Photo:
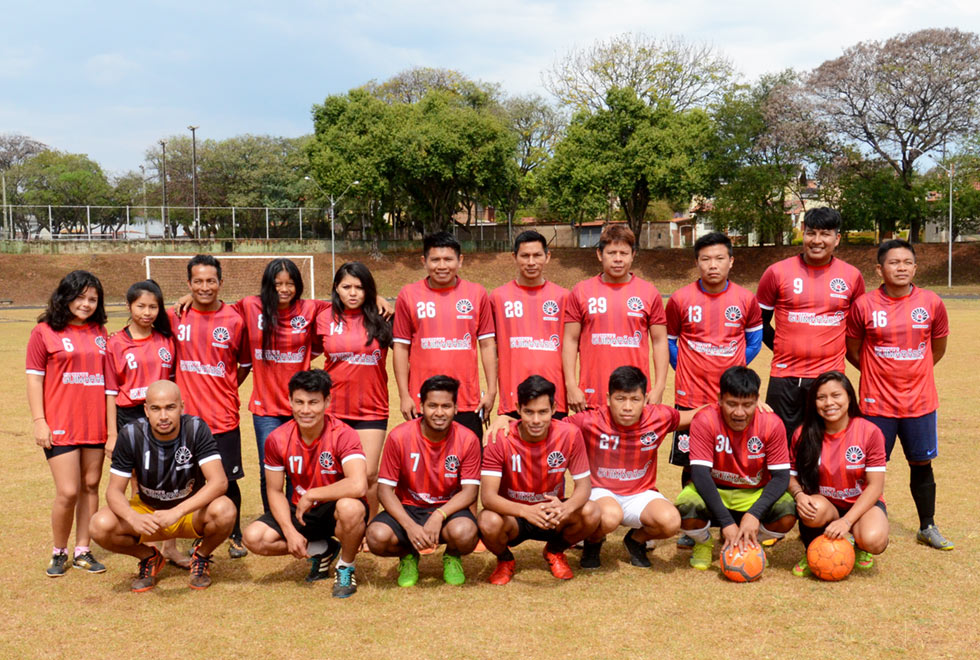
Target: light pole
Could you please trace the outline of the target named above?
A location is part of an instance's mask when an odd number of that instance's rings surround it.
[[[335,204],[341,200],[350,188],[359,184],[359,180],[354,180],[348,185],[340,195],[335,198],[332,194],[329,195],[330,203],[330,217],[331,239],[331,263],[332,273],[336,273],[335,262],[335,236],[334,232],[335,210]],[[305,179],[314,183],[321,193],[326,194],[322,187],[311,176],[304,176]]]
[[[2,185],[3,222],[3,238],[11,238],[7,235],[13,233],[8,231],[8,223],[9,219],[8,214],[6,187],[5,172],[0,170],[0,185]]]
[[[955,164],[951,163],[948,168],[937,162],[937,166],[947,173],[949,180],[948,206],[949,210],[948,217],[948,282],[947,284],[948,288],[952,288],[952,257],[953,235],[953,179],[955,171]]]
[[[162,167],[163,169],[161,178],[162,186],[162,201],[163,211],[162,216],[164,237],[166,237],[168,232],[167,193],[167,184],[166,155],[166,140],[160,140],[159,142],[162,148]]]
[[[188,125],[188,129],[192,132],[192,202],[195,228],[198,240],[200,237],[200,233],[199,216],[196,197],[197,167],[196,169],[196,131],[199,126]]]

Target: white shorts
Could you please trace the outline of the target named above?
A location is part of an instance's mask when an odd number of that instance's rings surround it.
[[[590,500],[595,501],[601,498],[611,498],[615,500],[623,511],[623,519],[621,525],[636,529],[643,527],[640,521],[642,512],[650,502],[660,499],[667,500],[666,496],[655,490],[648,490],[630,495],[619,495],[607,489],[593,487],[591,491]]]

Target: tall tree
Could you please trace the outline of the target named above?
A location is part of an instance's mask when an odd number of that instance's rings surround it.
[[[108,205],[112,204],[112,187],[100,166],[83,154],[73,154],[47,150],[11,168],[15,178],[21,182],[18,192],[18,202],[27,205],[61,207],[74,206],[79,208],[52,208],[52,231],[57,234],[63,229],[79,232],[85,231],[88,218],[85,207]],[[103,209],[90,209],[93,226],[111,228],[119,223],[119,214]],[[33,227],[32,218],[26,214],[15,218],[19,230],[26,235],[39,227]]]

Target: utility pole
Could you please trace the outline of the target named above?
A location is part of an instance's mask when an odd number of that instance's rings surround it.
[[[162,165],[163,169],[161,177],[162,187],[162,201],[163,211],[162,216],[164,237],[165,239],[169,230],[168,225],[167,198],[167,181],[166,158],[166,143],[163,139],[159,141],[162,148]]]
[[[196,231],[196,237],[200,240],[200,231],[199,216],[196,197],[197,178],[196,155],[196,131],[199,126],[188,125],[188,129],[192,132],[192,201],[194,220],[194,224]]]

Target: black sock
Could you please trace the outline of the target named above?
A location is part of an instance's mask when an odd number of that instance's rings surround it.
[[[497,556],[498,562],[510,561],[514,561],[515,558],[510,549],[506,549],[504,552]]]
[[[910,465],[910,491],[917,510],[920,522],[920,529],[924,529],[934,523],[936,488],[932,467],[931,463],[924,465]]]
[[[242,498],[240,489],[237,480],[229,481],[226,492],[226,496],[232,501],[236,508],[236,515],[234,528],[232,532],[232,536],[240,537],[242,535],[241,524],[241,504]]]
[[[800,520],[799,525],[800,538],[806,550],[811,542],[821,535],[823,532],[826,526],[818,527],[808,527]]]
[[[550,541],[546,543],[546,551],[553,553],[560,553],[566,551],[572,544],[567,542],[563,538],[559,541]]]

